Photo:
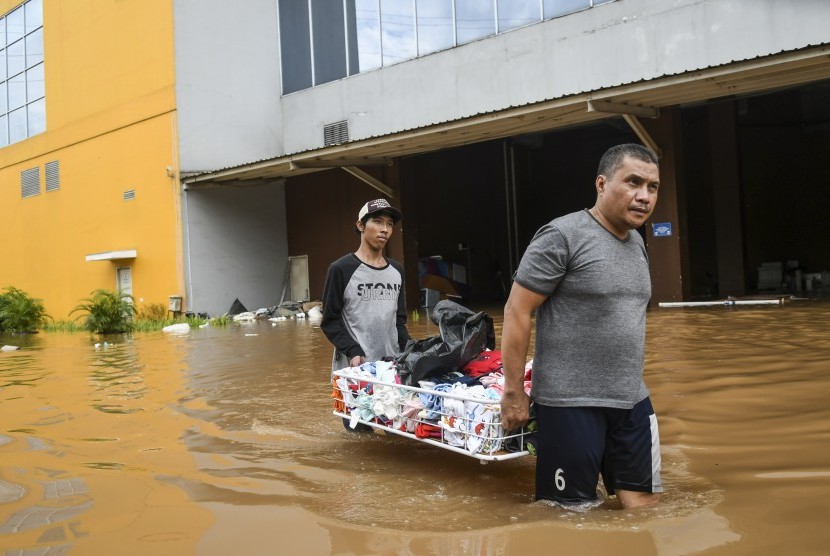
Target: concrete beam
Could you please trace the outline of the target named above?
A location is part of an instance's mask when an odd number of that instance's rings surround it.
[[[375,178],[359,168],[352,166],[343,166],[343,170],[371,186],[390,198],[394,198],[394,190],[376,178]]]
[[[626,114],[639,117],[655,118],[659,117],[659,108],[644,106],[631,105],[623,103],[613,102],[598,100],[589,100],[587,104],[589,112],[595,112],[617,114]]]
[[[641,141],[647,146],[654,151],[658,158],[662,158],[662,152],[657,143],[639,121],[636,116],[632,116],[627,114],[623,114],[623,117]]]

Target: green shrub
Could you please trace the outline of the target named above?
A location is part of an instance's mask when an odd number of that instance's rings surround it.
[[[159,320],[139,319],[135,319],[132,330],[135,332],[149,332],[162,330],[164,327],[179,321],[172,319]]]
[[[81,325],[79,325],[76,321],[68,320],[60,320],[58,321],[52,321],[44,324],[43,329],[47,332],[68,332],[72,333],[81,331],[86,329]]]
[[[210,318],[208,322],[212,326],[226,326],[233,322],[232,317],[226,314],[218,317]]]
[[[132,295],[110,290],[99,289],[92,292],[91,296],[75,307],[70,314],[80,311],[87,312],[84,323],[84,328],[94,333],[120,333],[132,331],[133,325],[132,319],[135,314]]]
[[[30,297],[26,292],[14,287],[7,287],[4,294],[0,294],[0,330],[6,330],[19,333],[34,332],[44,325],[48,316],[45,311],[42,300]]]
[[[152,303],[144,306],[137,314],[137,320],[163,321],[170,320],[166,306],[160,303]]]

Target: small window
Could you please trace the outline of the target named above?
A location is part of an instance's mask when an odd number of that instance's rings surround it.
[[[24,106],[26,102],[26,86],[25,75],[21,73],[8,81],[8,105],[10,111]]]
[[[312,5],[313,50],[314,66],[314,77],[315,85],[335,80],[347,76],[345,25],[342,4],[338,6],[329,2],[314,0]]]
[[[6,50],[7,52],[7,69],[9,77],[19,74],[24,70],[26,65],[25,50],[25,41],[21,39],[16,42],[9,45]]]
[[[23,37],[25,32],[24,23],[24,11],[22,7],[18,7],[6,15],[7,30],[6,39],[7,44],[15,41]]]
[[[123,193],[123,200],[126,201],[130,201],[135,199],[135,194],[136,196],[135,190],[128,190]]]
[[[307,88],[312,86],[311,57],[309,18],[308,3],[299,1],[288,2],[282,1],[279,6],[279,11],[281,46],[281,61],[283,93],[288,93]]]
[[[385,0],[380,3],[381,13],[381,37],[382,61],[384,66],[389,65],[417,57],[417,48],[414,6],[412,2],[405,0]]]
[[[496,35],[495,5],[491,2],[483,2],[479,0],[456,0],[456,20],[457,44],[464,44],[487,36]]]
[[[27,128],[28,136],[32,136],[45,131],[46,124],[45,113],[45,99],[42,98],[27,105],[26,109],[27,117]]]
[[[27,137],[27,112],[25,108],[20,108],[10,113],[8,117],[9,131],[9,139],[10,143],[21,141]]]
[[[21,193],[23,198],[39,195],[40,193],[40,172],[39,167],[29,169],[21,171]]]
[[[374,69],[381,67],[381,43],[379,3],[375,0],[347,0],[347,19],[349,43],[349,52],[350,60],[349,65],[350,73],[354,74]]]
[[[25,39],[25,66],[28,68],[40,63],[44,61],[43,32],[42,28],[28,35]]]
[[[452,3],[441,0],[419,0],[417,7],[417,23],[418,55],[423,55],[433,52],[450,48],[454,46],[454,34],[453,7]]]
[[[30,1],[25,4],[25,28],[26,34],[43,26],[43,21],[42,6],[40,1]]]

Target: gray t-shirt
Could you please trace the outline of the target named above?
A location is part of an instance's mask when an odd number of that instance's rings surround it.
[[[399,262],[387,258],[388,265],[378,268],[363,263],[353,253],[342,257],[330,265],[324,287],[321,329],[335,347],[332,365],[332,371],[348,367],[349,359],[358,355],[365,356],[368,361],[374,361],[399,353],[410,338],[406,326],[407,319],[404,290],[403,268]]]
[[[649,395],[642,378],[643,371],[646,310],[652,292],[647,257],[643,240],[637,232],[630,232],[627,240],[621,240],[601,226],[586,209],[557,218],[538,230],[522,258],[514,278],[521,286],[548,297],[537,311],[536,347],[533,364],[531,397],[539,404],[553,406],[593,406],[629,409]]]

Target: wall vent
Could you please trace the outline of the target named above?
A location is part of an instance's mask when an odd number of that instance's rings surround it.
[[[134,200],[135,198],[135,190],[128,190],[123,193],[123,197],[124,201]]]
[[[348,122],[344,120],[344,121],[337,122],[330,124],[324,125],[324,146],[338,145],[349,141],[349,137]]]
[[[23,170],[21,173],[21,193],[23,198],[39,195],[40,193],[40,171],[39,167]]]
[[[45,189],[47,192],[60,190],[59,161],[52,161],[45,164]]]

